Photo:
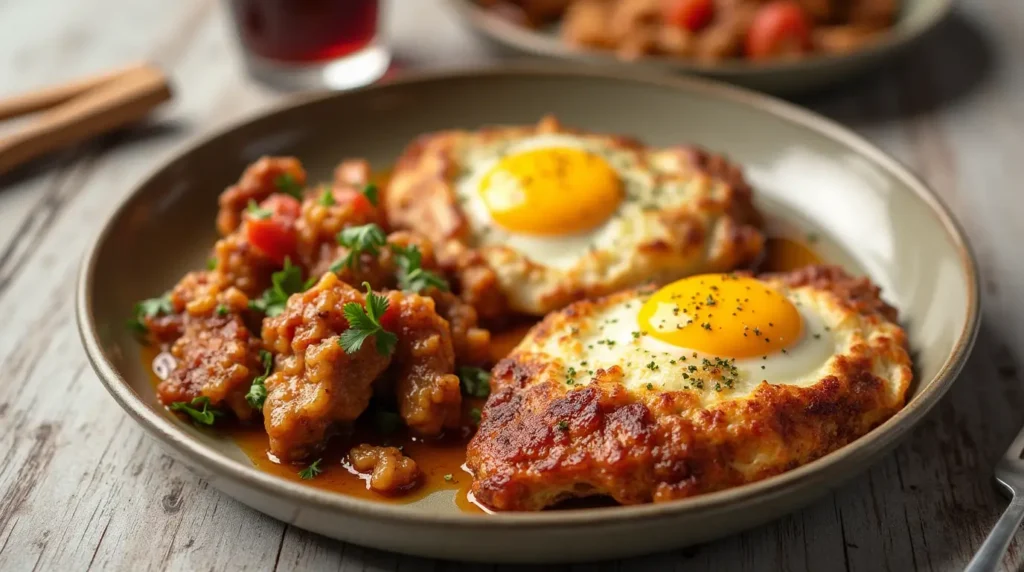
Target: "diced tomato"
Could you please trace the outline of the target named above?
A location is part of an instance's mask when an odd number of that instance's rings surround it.
[[[277,193],[272,195],[263,201],[260,205],[261,208],[272,212],[275,217],[280,217],[286,219],[292,222],[300,216],[301,206],[299,200],[289,195]]]
[[[386,330],[393,333],[397,331],[399,316],[399,308],[397,304],[395,304],[394,300],[391,300],[387,309],[380,319],[381,326]]]
[[[715,13],[714,0],[663,0],[663,19],[672,26],[695,32],[707,26],[713,18]]]
[[[376,207],[372,205],[367,197],[359,191],[352,189],[335,190],[335,199],[341,204],[349,204],[354,214],[362,219],[368,219],[375,218],[376,211]]]
[[[282,194],[273,194],[260,204],[260,209],[271,213],[269,217],[261,218],[247,212],[245,225],[246,239],[251,245],[276,263],[283,264],[285,259],[294,255],[297,243],[297,236],[295,226],[295,222],[300,213],[301,206],[298,200],[291,196]]]
[[[810,51],[812,47],[810,19],[799,3],[792,0],[777,0],[758,8],[746,37],[746,49],[748,57],[755,60],[804,53]]]

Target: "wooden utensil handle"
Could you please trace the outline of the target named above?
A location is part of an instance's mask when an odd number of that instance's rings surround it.
[[[67,101],[116,78],[139,70],[147,66],[143,63],[136,63],[119,69],[94,75],[56,86],[45,88],[28,93],[7,98],[0,102],[0,120],[17,116],[49,108]]]
[[[155,107],[172,96],[166,76],[158,69],[151,66],[139,66],[91,89],[44,113],[33,123],[28,124],[24,129],[0,141],[0,175],[27,161],[46,153],[141,119]]]

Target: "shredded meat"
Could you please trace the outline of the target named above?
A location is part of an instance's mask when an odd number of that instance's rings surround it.
[[[406,491],[416,486],[419,482],[421,473],[414,460],[403,455],[401,451],[394,447],[384,447],[361,444],[349,450],[349,460],[353,468],[362,473],[369,473],[369,483],[371,488],[378,492],[386,494],[394,494]]]
[[[220,209],[217,218],[217,228],[221,235],[226,236],[238,229],[242,222],[242,214],[250,201],[261,202],[273,193],[282,190],[276,185],[279,178],[287,174],[300,188],[306,185],[306,174],[300,162],[295,157],[262,157],[246,169],[237,183],[226,189],[219,198]]]
[[[393,292],[389,298],[399,311],[398,342],[395,359],[396,390],[400,415],[411,430],[422,435],[437,435],[446,427],[458,427],[461,402],[459,378],[453,374],[455,359],[450,332],[447,322],[436,313],[433,300],[418,295]]]
[[[207,397],[213,407],[226,407],[242,420],[250,419],[254,411],[244,399],[253,379],[261,369],[259,354],[261,347],[260,340],[252,335],[244,321],[248,298],[234,287],[218,293],[204,287],[186,306],[186,311],[177,315],[181,328],[181,335],[174,343],[170,351],[177,361],[176,367],[169,377],[158,385],[157,392],[161,402],[168,406],[175,402],[189,402],[200,396]],[[198,284],[206,273],[191,273],[182,282]],[[185,283],[172,294],[172,298],[189,287]]]
[[[264,320],[262,336],[266,347],[277,355],[277,368],[266,382],[268,393],[264,408],[265,427],[269,437],[271,452],[284,462],[300,460],[320,448],[335,424],[354,421],[366,408],[372,395],[374,382],[388,367],[392,357],[379,354],[374,343],[366,343],[355,353],[348,355],[338,343],[340,334],[349,328],[343,313],[344,304],[350,302],[365,304],[364,294],[328,273],[311,289],[291,297],[283,314]]]

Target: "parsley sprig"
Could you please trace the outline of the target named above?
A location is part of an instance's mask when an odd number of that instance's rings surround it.
[[[172,402],[169,407],[171,411],[182,412],[188,415],[197,424],[209,426],[213,425],[217,417],[223,415],[223,412],[211,407],[209,398],[205,396],[200,396],[191,400],[191,402]]]
[[[294,177],[290,173],[284,172],[274,179],[274,184],[279,192],[285,193],[301,200],[303,188]]]
[[[363,189],[359,192],[365,196],[372,206],[376,207],[378,205],[379,195],[379,191],[377,186],[371,183],[365,185]]]
[[[253,409],[262,410],[267,394],[267,390],[265,386],[265,381],[270,374],[273,366],[273,358],[271,353],[265,350],[261,350],[259,354],[264,370],[262,374],[253,379],[249,390],[245,397],[246,400]]]
[[[490,373],[483,369],[475,367],[460,367],[457,372],[464,395],[465,394],[472,397],[485,398],[489,396],[490,392]]]
[[[269,317],[277,316],[283,311],[290,295],[308,290],[309,284],[303,281],[301,268],[291,264],[290,259],[286,258],[283,269],[272,274],[272,286],[265,291],[259,299],[249,301],[250,309],[264,313]]]
[[[368,282],[362,283],[367,291],[365,306],[354,302],[346,303],[343,307],[344,314],[349,324],[349,328],[339,336],[338,344],[349,354],[357,352],[368,338],[374,337],[378,353],[385,356],[390,355],[397,342],[397,335],[384,329],[379,321],[389,307],[389,302],[386,297],[374,293]]]
[[[334,197],[332,189],[325,185],[322,188],[321,193],[318,199],[318,203],[323,206],[329,207],[335,205],[336,201]]]
[[[319,466],[323,459],[318,459],[309,465],[309,466],[298,473],[299,477],[304,480],[309,480],[314,478],[321,474],[324,470]]]
[[[331,265],[330,270],[336,273],[346,267],[354,270],[364,252],[375,257],[386,243],[386,237],[382,229],[377,224],[372,223],[364,225],[346,228],[339,232],[336,238],[338,244],[347,248],[349,253]]]
[[[445,280],[436,274],[421,268],[422,255],[416,245],[403,246],[399,245],[391,245],[390,247],[395,256],[398,269],[398,281],[400,289],[417,293],[432,287],[444,291],[449,291],[449,285]]]
[[[145,323],[145,319],[173,313],[173,307],[169,295],[143,300],[137,303],[134,307],[134,318],[128,321],[128,328],[140,335],[144,335],[148,333],[148,329]]]
[[[246,211],[252,218],[259,220],[265,220],[269,218],[273,215],[272,210],[261,208],[255,200],[250,199],[247,205]]]

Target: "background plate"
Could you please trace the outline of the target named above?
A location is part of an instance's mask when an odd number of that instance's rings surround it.
[[[754,64],[740,60],[709,64],[662,56],[649,56],[633,61],[621,61],[609,52],[576,48],[563,43],[557,34],[557,28],[542,31],[527,29],[496,17],[469,0],[445,0],[471,29],[481,37],[507,52],[649,71],[697,74],[778,95],[794,95],[837,85],[886,62],[940,22],[952,7],[952,0],[904,0],[898,21],[885,38],[863,49],[846,54],[810,57],[796,62],[773,62]]]
[[[895,445],[949,388],[969,352],[979,321],[976,265],[959,228],[933,194],[897,163],[855,135],[833,123],[779,101],[702,80],[639,78],[545,67],[517,68],[414,76],[385,85],[294,102],[201,140],[144,181],[110,218],[83,262],[77,294],[78,325],[89,357],[108,390],[129,414],[179,458],[214,486],[253,507],[292,524],[336,538],[383,549],[442,558],[491,561],[575,561],[633,555],[705,541],[767,521],[807,503],[861,471]],[[380,504],[311,488],[256,471],[232,442],[199,431],[171,416],[157,403],[137,344],[124,326],[134,301],[163,292],[187,269],[202,267],[214,238],[213,223],[218,192],[236,179],[247,164],[264,154],[297,154],[308,166],[314,179],[325,177],[342,156],[366,156],[378,167],[388,166],[412,137],[429,130],[500,123],[531,123],[546,113],[556,113],[566,124],[588,129],[637,135],[654,146],[691,141],[728,154],[744,166],[771,218],[790,226],[824,229],[826,251],[848,267],[870,274],[900,311],[909,333],[918,373],[907,408],[857,442],[801,468],[758,483],[673,503],[524,514],[474,515],[457,512],[447,499],[435,496],[410,505]]]

